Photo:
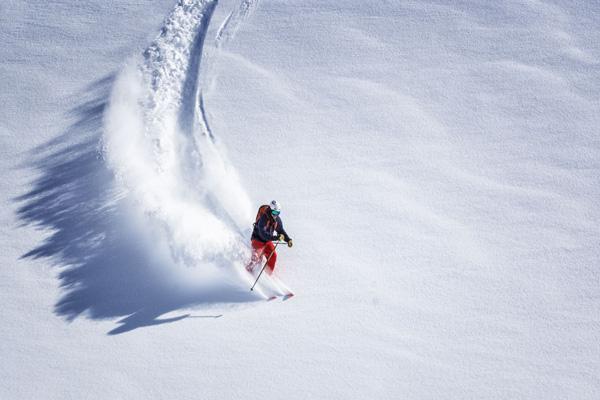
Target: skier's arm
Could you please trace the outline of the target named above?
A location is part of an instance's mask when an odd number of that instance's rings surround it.
[[[287,242],[291,241],[292,240],[284,229],[283,224],[280,217],[277,217],[277,230],[278,234],[283,235],[284,235],[284,241]]]

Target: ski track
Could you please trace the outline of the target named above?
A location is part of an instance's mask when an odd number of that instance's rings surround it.
[[[215,53],[207,52],[204,68],[200,73],[203,83],[198,94],[198,102],[200,114],[200,120],[204,130],[214,142],[215,138],[209,125],[207,112],[205,107],[204,94],[214,89],[216,82],[217,73],[214,66],[216,59],[223,56],[223,49],[234,38],[243,22],[251,15],[258,5],[258,0],[242,0],[236,10],[230,12],[221,24],[215,36],[214,43]]]
[[[159,35],[143,53],[143,58],[125,68],[117,81],[107,119],[105,143],[106,156],[119,181],[125,195],[141,212],[134,217],[152,225],[151,242],[168,244],[168,251],[174,263],[198,269],[214,268],[237,273],[247,256],[248,251],[245,236],[245,228],[251,224],[252,206],[234,170],[215,141],[207,120],[201,89],[202,55],[208,28],[218,1],[201,1],[181,0],[166,19]],[[244,1],[236,14],[219,31],[217,42],[233,37],[242,15],[247,15],[251,2]]]
[[[109,334],[119,334],[141,327],[173,321],[186,317],[159,319],[162,314],[192,306],[211,307],[218,303],[242,303],[266,298],[264,294],[249,292],[248,277],[243,267],[248,256],[247,231],[253,216],[253,208],[232,166],[215,140],[208,124],[200,88],[204,43],[217,0],[180,0],[166,18],[158,36],[139,56],[130,60],[119,74],[107,76],[91,85],[81,95],[81,103],[70,112],[75,121],[62,135],[32,151],[32,167],[41,172],[29,192],[16,199],[21,204],[17,214],[23,223],[37,226],[50,232],[44,242],[24,254],[23,258],[46,258],[62,270],[58,276],[62,292],[54,312],[70,321],[80,316],[96,319],[123,317]],[[228,37],[234,25],[226,24],[219,33]]]
[[[221,48],[227,45],[235,36],[244,20],[246,20],[255,10],[258,5],[258,0],[242,0],[237,10],[230,13],[221,25],[216,35],[215,42],[215,48]]]

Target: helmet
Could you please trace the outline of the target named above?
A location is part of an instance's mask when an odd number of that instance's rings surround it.
[[[275,200],[272,200],[269,205],[269,206],[271,210],[271,214],[275,215],[276,216],[280,214],[281,210],[280,204]]]

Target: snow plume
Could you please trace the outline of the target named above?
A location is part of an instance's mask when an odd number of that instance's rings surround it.
[[[217,2],[209,0],[180,0],[167,18],[158,36],[139,58],[131,62],[120,74],[115,84],[105,122],[104,150],[107,161],[114,172],[123,195],[132,207],[132,221],[149,244],[149,250],[164,254],[168,264],[195,268],[179,268],[188,279],[192,273],[205,278],[224,271],[239,270],[247,255],[246,230],[252,220],[252,207],[235,171],[215,141],[204,115],[200,92],[200,69],[203,45],[209,23]]]

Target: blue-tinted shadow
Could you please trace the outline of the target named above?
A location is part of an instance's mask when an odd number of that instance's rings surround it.
[[[228,301],[241,302],[255,300],[249,293],[206,293],[189,291],[181,292],[170,286],[155,271],[160,268],[132,232],[124,227],[124,212],[114,192],[114,178],[101,154],[102,123],[113,79],[113,74],[90,85],[78,98],[79,104],[69,113],[74,122],[67,130],[51,141],[32,150],[26,158],[31,163],[22,167],[35,169],[39,176],[31,184],[28,192],[16,199],[18,216],[23,225],[32,225],[50,232],[45,240],[21,257],[32,259],[47,259],[60,270],[59,278],[62,294],[55,307],[55,313],[69,321],[81,316],[96,319],[110,319],[124,317],[110,334],[118,334],[138,328],[178,321],[188,316],[158,319],[163,314],[190,306]]]

